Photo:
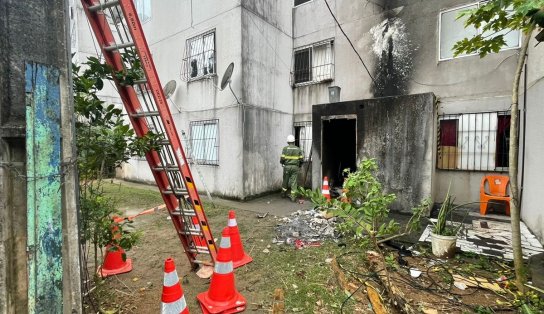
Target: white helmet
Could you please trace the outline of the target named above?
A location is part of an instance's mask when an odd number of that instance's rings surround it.
[[[290,143],[294,143],[295,141],[295,137],[292,135],[288,135],[287,138],[287,142]]]

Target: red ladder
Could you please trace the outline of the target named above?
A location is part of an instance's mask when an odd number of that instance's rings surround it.
[[[107,63],[116,71],[125,71],[142,67],[145,76],[130,85],[115,80],[116,86],[137,136],[142,137],[151,129],[156,133],[163,134],[165,139],[158,150],[148,153],[146,157],[169,213],[185,251],[194,269],[201,265],[213,265],[216,258],[216,248],[207,219],[179,138],[140,23],[135,7],[132,0],[81,0],[88,19]],[[210,255],[208,260],[199,259],[200,254]]]

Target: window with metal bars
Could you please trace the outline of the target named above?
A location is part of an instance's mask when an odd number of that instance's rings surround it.
[[[444,114],[439,116],[439,121],[437,155],[437,168],[448,170],[500,171],[507,171],[508,167],[510,120],[510,111],[502,111],[500,112],[489,112],[454,114]]]
[[[215,53],[215,30],[213,30],[189,39],[186,41],[185,54],[182,64],[182,71],[181,75],[183,80],[188,81],[207,76],[216,74]]]
[[[308,46],[297,48],[294,51],[293,62],[294,60],[291,84],[298,85],[328,81],[332,80],[334,71],[333,52],[333,40],[328,40]]]
[[[213,120],[191,121],[190,124],[190,139],[189,158],[194,162],[198,164],[209,165],[219,165],[219,160],[218,156],[219,150],[219,139],[218,119],[211,119]]]
[[[295,136],[295,145],[302,149],[304,156],[304,161],[311,161],[312,137],[312,121],[304,121],[302,122],[294,122]]]
[[[151,0],[134,0],[134,4],[139,18],[141,23],[147,22],[147,21],[151,19]]]

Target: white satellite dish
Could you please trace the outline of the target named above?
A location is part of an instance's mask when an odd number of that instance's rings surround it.
[[[224,73],[223,77],[222,78],[220,86],[221,90],[224,90],[227,85],[227,83],[230,87],[231,77],[233,73],[234,65],[234,64],[235,63],[231,62]]]
[[[171,102],[176,108],[180,113],[182,111],[180,106],[177,105],[171,98],[175,91],[177,86],[177,84],[175,80],[170,80],[163,88],[163,92],[165,96],[165,98]]]
[[[238,104],[241,104],[238,98],[234,92],[231,86],[231,77],[233,73],[234,68],[234,64],[235,63],[231,62],[224,73],[221,82],[220,86],[220,90],[222,91],[226,88],[227,84],[229,88],[234,97],[235,97]]]
[[[168,99],[172,96],[176,89],[177,85],[176,81],[175,80],[171,80],[164,86],[163,90],[165,97]]]

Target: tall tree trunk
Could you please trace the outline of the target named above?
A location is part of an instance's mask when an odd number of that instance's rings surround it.
[[[524,34],[524,38],[519,56],[513,84],[512,95],[511,118],[509,150],[509,172],[511,192],[510,212],[511,214],[512,244],[514,260],[514,264],[516,277],[516,285],[520,291],[525,291],[524,284],[526,280],[521,243],[520,220],[520,210],[518,180],[519,128],[518,107],[520,78],[526,59],[527,51],[530,39],[534,29],[534,23],[532,23],[529,28]]]

